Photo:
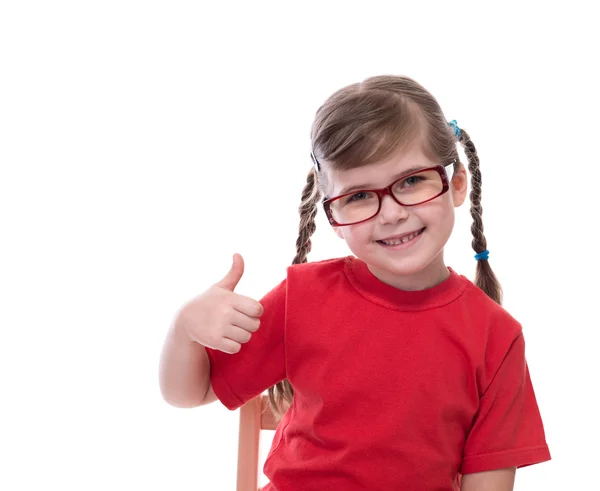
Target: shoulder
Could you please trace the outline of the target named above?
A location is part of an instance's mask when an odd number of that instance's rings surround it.
[[[494,301],[472,282],[465,278],[468,284],[461,299],[461,309],[463,313],[463,318],[462,328],[469,339],[468,341],[480,358],[483,367],[485,376],[481,381],[483,387],[487,386],[493,376],[501,365],[510,351],[517,345],[522,342],[523,332],[521,323],[510,314],[505,308]]]
[[[287,270],[288,277],[292,276],[296,277],[309,276],[325,276],[338,273],[343,272],[346,264],[350,259],[350,255],[346,257],[334,258],[320,261],[297,264],[289,266]]]
[[[345,268],[347,263],[351,260],[351,256],[347,256],[319,261],[292,265],[287,268],[287,282],[288,288],[301,289],[309,288],[313,293],[317,290],[330,290],[334,285],[347,282],[345,274]]]
[[[494,301],[470,280],[462,276],[467,285],[464,292],[462,300],[472,317],[476,318],[488,325],[491,330],[499,330],[513,339],[521,334],[522,328],[520,322],[511,315],[505,308]]]
[[[449,312],[453,322],[459,326],[466,342],[489,363],[495,364],[501,361],[517,339],[522,336],[522,325],[510,312],[489,297],[469,279],[460,275],[465,287],[463,293],[455,303]]]

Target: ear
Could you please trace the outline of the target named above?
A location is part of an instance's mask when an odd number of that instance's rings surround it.
[[[460,163],[456,169],[453,174],[450,185],[454,206],[457,207],[461,206],[465,200],[467,194],[468,182],[466,169],[462,163]]]

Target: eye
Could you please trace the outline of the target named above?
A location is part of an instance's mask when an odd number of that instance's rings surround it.
[[[339,206],[361,206],[370,203],[374,200],[377,200],[377,194],[369,191],[358,191],[350,195],[343,197],[339,202]]]
[[[423,175],[413,175],[415,176],[410,176],[406,178],[403,182],[404,185],[405,183],[408,187],[413,186],[426,179]]]
[[[369,197],[369,193],[361,191],[352,195],[347,198],[347,202],[351,202],[363,200],[368,198]]]

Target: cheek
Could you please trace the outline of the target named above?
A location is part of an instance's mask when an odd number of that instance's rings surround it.
[[[422,221],[425,225],[433,225],[438,226],[443,229],[452,229],[454,222],[455,215],[454,211],[454,207],[451,200],[446,199],[443,202],[437,203],[423,210],[419,213]]]
[[[455,220],[455,215],[454,208],[451,208],[444,219],[444,225],[447,231],[449,235],[453,229]]]
[[[441,218],[441,227],[445,236],[449,236],[453,230],[455,219],[455,215],[454,206],[450,205],[442,211]]]
[[[367,240],[371,240],[371,238],[373,231],[373,225],[371,221],[356,225],[340,228],[341,234],[340,236],[344,238],[348,242],[355,242]]]

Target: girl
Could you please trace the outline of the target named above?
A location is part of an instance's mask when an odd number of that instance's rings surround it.
[[[271,481],[265,490],[512,490],[515,469],[551,459],[525,358],[522,326],[501,307],[501,288],[490,266],[483,232],[479,159],[469,135],[454,122],[448,124],[434,96],[408,77],[378,76],[336,91],[317,112],[311,133],[313,165],[303,192],[297,254],[283,281],[258,302],[233,292],[243,273],[243,259],[236,254],[228,276],[180,309],[167,336],[161,362],[161,390],[166,401],[179,407],[199,406],[218,399],[232,411],[269,388],[270,402],[282,417],[263,471]],[[459,159],[456,140],[464,147],[472,180],[471,205],[473,243],[477,268],[475,285],[444,264],[443,250],[454,225],[454,208],[462,205],[467,193],[467,172]],[[354,256],[306,264],[318,203],[323,198],[324,212],[338,236],[346,241]]]

